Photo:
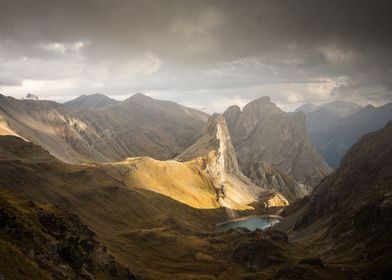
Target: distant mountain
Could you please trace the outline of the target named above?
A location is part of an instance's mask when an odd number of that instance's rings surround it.
[[[275,165],[295,180],[303,184],[314,186],[326,175],[331,171],[320,155],[316,151],[308,136],[305,121],[305,117],[302,112],[290,114],[284,112],[271,102],[269,97],[262,97],[251,102],[244,107],[242,112],[238,106],[230,106],[223,115],[226,119],[233,144],[235,148],[242,170],[248,175],[243,167],[256,162],[264,162]]]
[[[362,107],[354,103],[338,100],[339,101],[334,101],[327,103],[319,105],[315,105],[310,103],[305,104],[296,109],[295,112],[299,112],[300,111],[306,113],[304,114],[309,113],[317,111],[323,108],[324,108],[328,110],[334,114],[340,117],[346,117],[362,109]]]
[[[331,111],[326,108],[322,108],[315,111],[305,113],[306,121],[307,128],[310,136],[311,136],[312,138],[315,133],[323,132],[329,129],[338,123],[343,117],[337,115]]]
[[[119,102],[102,95],[97,94],[90,96],[82,96],[64,104],[48,101],[18,100],[11,97],[0,96],[0,115],[7,123],[9,129],[20,136],[46,148],[55,156],[65,161],[70,162],[92,161],[109,162],[122,159],[131,156],[149,156],[159,159],[168,159],[178,155],[198,139],[209,115],[198,111],[172,102],[156,100],[150,97],[139,94],[134,95],[124,101]]]
[[[87,95],[83,95],[64,103],[64,105],[70,108],[77,109],[90,109],[99,108],[119,103],[120,102],[110,98],[105,95],[96,93],[98,94]]]
[[[311,132],[311,137],[317,149],[331,167],[336,168],[339,166],[341,160],[345,154],[356,141],[363,135],[369,132],[379,129],[385,125],[388,121],[392,120],[392,103],[387,104],[379,107],[368,106],[353,114],[345,118],[339,119],[331,125],[328,129]],[[314,127],[319,122],[310,116],[310,122]]]
[[[296,227],[297,235],[314,234],[320,242],[316,243],[319,248],[314,250],[326,259],[333,260],[334,263],[345,263],[347,269],[353,269],[360,279],[387,279],[390,274],[392,263],[392,191],[392,123],[390,122],[380,130],[364,135],[347,153],[338,169],[322,181],[315,189],[310,200],[310,203]]]

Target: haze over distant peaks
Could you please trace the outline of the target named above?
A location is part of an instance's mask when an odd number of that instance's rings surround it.
[[[363,135],[369,132],[382,128],[388,121],[392,120],[392,103],[388,103],[382,106],[376,107],[369,105],[346,117],[341,117],[334,115],[330,111],[325,108],[306,114],[307,126],[312,140],[320,154],[324,157],[329,165],[333,168],[338,168],[340,161],[353,144]]]
[[[295,112],[301,111],[305,113],[309,113],[317,111],[323,108],[327,109],[338,116],[342,117],[346,117],[360,110],[362,107],[354,103],[340,100],[337,100],[319,105],[315,105],[310,103],[305,104],[296,109]]]

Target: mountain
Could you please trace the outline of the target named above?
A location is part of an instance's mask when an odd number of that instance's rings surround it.
[[[341,119],[343,119],[343,117],[337,115],[326,108],[323,108],[310,112],[305,113],[307,129],[311,138],[318,133],[326,131],[332,127],[338,124]]]
[[[223,114],[227,122],[233,144],[239,159],[240,165],[244,172],[243,166],[257,162],[264,162],[275,165],[299,183],[314,186],[326,175],[331,171],[316,150],[308,137],[303,113],[288,114],[279,109],[276,105],[272,103],[269,97],[262,97],[251,102],[244,107],[242,112],[238,106],[229,107]]]
[[[334,101],[327,103],[322,104],[320,105],[316,105],[309,103],[303,105],[296,109],[295,112],[304,112],[305,114],[317,111],[324,108],[325,109],[329,110],[329,111],[337,116],[342,117],[346,117],[362,109],[362,107],[354,103],[338,100],[339,101]]]
[[[188,161],[199,158],[202,162],[202,168],[212,179],[218,195],[223,185],[226,198],[218,201],[225,206],[227,206],[227,200],[232,199],[238,203],[246,204],[250,204],[258,201],[260,197],[269,197],[265,194],[261,192],[272,194],[267,205],[271,205],[272,201],[274,206],[281,206],[288,205],[288,201],[275,189],[270,192],[265,188],[258,187],[251,183],[249,179],[242,174],[238,165],[238,161],[236,155],[224,117],[218,114],[213,114],[209,119],[202,137],[175,159],[181,161]]]
[[[352,276],[357,275],[359,279],[386,279],[390,275],[392,263],[392,245],[390,241],[392,237],[392,192],[392,122],[390,122],[380,130],[364,135],[349,151],[343,159],[340,167],[334,172],[323,180],[315,189],[311,197],[310,202],[296,226],[297,235],[312,232],[313,236],[317,236],[319,251],[329,262],[338,264],[355,271]]]
[[[98,94],[87,95],[83,95],[64,103],[65,106],[70,108],[79,109],[90,109],[99,108],[119,103],[119,102],[106,96],[102,94]]]
[[[342,158],[354,143],[363,135],[369,132],[379,129],[385,125],[388,121],[392,120],[392,102],[379,107],[374,107],[370,105],[351,115],[345,118],[340,119],[329,128],[327,130],[317,131],[311,134],[312,140],[320,154],[324,157],[329,165],[334,168],[338,167]]]
[[[188,161],[197,158],[197,157],[208,156],[211,151],[216,153],[215,165],[219,165],[219,170],[214,171],[217,177],[220,177],[226,173],[230,173],[238,175],[241,175],[235,151],[231,141],[230,134],[229,134],[225,119],[220,114],[213,114],[209,119],[209,120],[201,138],[197,140],[194,144],[187,149],[176,158],[181,161]],[[221,181],[225,181],[223,177]]]
[[[58,158],[68,162],[84,162],[88,161],[109,162],[123,159],[127,157],[144,155],[153,157],[157,159],[169,159],[182,152],[200,137],[202,130],[209,116],[201,112],[172,102],[156,100],[141,94],[136,94],[124,101],[118,102],[101,95],[83,96],[64,104],[48,101],[20,100],[0,95],[0,114],[14,133],[45,148]]]

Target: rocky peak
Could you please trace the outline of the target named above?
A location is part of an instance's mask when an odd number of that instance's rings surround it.
[[[237,175],[241,174],[238,165],[237,159],[233,145],[232,145],[230,136],[225,119],[221,114],[213,114],[209,119],[203,135],[199,140],[175,159],[182,161],[188,161],[200,157],[204,157],[205,161],[205,169],[207,170],[218,178],[220,182],[224,182],[226,180],[225,176],[226,173],[237,174]]]
[[[142,104],[153,101],[155,100],[152,97],[145,95],[141,93],[136,93],[124,100],[125,103],[142,103]]]
[[[226,118],[235,150],[242,168],[250,163],[259,162],[265,162],[276,165],[283,171],[300,183],[314,186],[326,175],[330,172],[329,168],[315,149],[308,136],[306,128],[305,117],[302,112],[291,114],[284,112],[271,102],[270,97],[262,97],[247,104],[237,118]],[[225,111],[224,116],[232,116],[231,111]]]
[[[218,154],[218,159],[226,172],[237,174],[240,173],[237,159],[234,148],[232,144],[228,128],[227,127],[226,122],[223,116],[218,114],[214,114],[210,119],[208,124],[208,128],[216,130],[216,134],[214,130],[215,138],[219,141]]]
[[[264,110],[267,108],[277,108],[275,104],[271,102],[271,98],[268,96],[264,96],[259,98],[258,98],[250,102],[246,105],[244,106],[243,111],[243,112],[251,110],[255,110],[257,111]]]
[[[64,104],[65,106],[70,107],[76,109],[91,109],[104,107],[110,105],[117,103],[117,101],[108,97],[108,96],[102,94],[96,93],[95,94],[87,95],[82,95],[76,98],[65,103]]]

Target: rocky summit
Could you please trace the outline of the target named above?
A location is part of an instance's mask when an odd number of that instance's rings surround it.
[[[315,186],[323,177],[331,172],[331,170],[317,151],[309,138],[306,127],[304,115],[302,113],[288,114],[279,109],[276,105],[272,103],[269,97],[262,97],[247,104],[241,112],[239,107],[234,106],[227,109],[223,115],[227,122],[233,144],[237,154],[241,167],[257,162],[265,162],[275,165],[301,184]],[[243,168],[244,172],[246,173],[247,168]]]

